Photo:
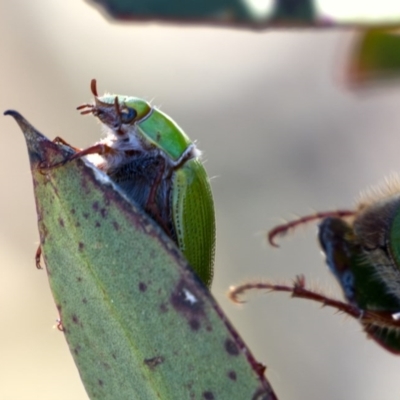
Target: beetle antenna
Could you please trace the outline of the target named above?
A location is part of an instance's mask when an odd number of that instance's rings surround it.
[[[97,86],[97,84],[96,79],[92,79],[91,82],[90,86],[92,93],[95,97],[98,97]]]
[[[313,214],[305,216],[299,218],[277,226],[272,229],[268,232],[268,241],[271,246],[276,247],[280,247],[275,241],[276,236],[283,236],[287,234],[289,230],[293,229],[300,225],[306,224],[313,221],[318,220],[324,219],[330,217],[334,217],[341,218],[345,217],[354,216],[356,212],[352,210],[335,210],[337,211],[319,212]]]

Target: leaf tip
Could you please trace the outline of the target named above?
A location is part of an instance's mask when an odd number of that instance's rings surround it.
[[[22,117],[21,116],[17,111],[13,110],[7,110],[5,111],[4,111],[3,115],[6,116],[11,116],[17,119],[18,118]]]

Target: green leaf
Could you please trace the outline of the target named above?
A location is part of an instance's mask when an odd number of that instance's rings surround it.
[[[272,27],[325,27],[342,26],[347,28],[350,26],[363,28],[380,26],[395,27],[400,24],[400,14],[396,1],[385,7],[379,2],[360,2],[353,4],[355,2],[341,2],[330,0],[223,0],[90,0],[89,4],[97,5],[100,9],[104,10],[106,15],[114,19],[123,21],[134,20],[139,22],[149,20],[155,21],[193,23],[222,26],[247,27],[251,29],[264,29]]]
[[[114,187],[105,175],[83,160],[72,161],[59,168],[43,169],[44,164],[52,165],[64,159],[71,153],[70,149],[52,142],[38,132],[16,111],[7,111],[19,124],[26,138],[33,177],[42,250],[51,289],[61,318],[65,336],[90,399],[228,399],[277,399],[264,376],[264,368],[258,363],[227,319],[205,286],[198,280],[172,241]]]
[[[206,19],[218,21],[241,20],[253,19],[252,9],[246,1],[240,0],[190,0],[192,1],[180,0],[167,1],[159,0],[92,0],[92,2],[98,4],[112,17],[118,19],[139,19],[143,18],[158,19],[187,19],[191,20],[198,19]]]
[[[400,78],[400,35],[395,31],[390,31],[382,29],[371,29],[360,33],[354,46],[350,60],[349,77],[350,84],[359,86],[374,83],[380,83]]]
[[[305,24],[306,22],[313,23],[316,19],[315,7],[313,0],[280,0],[275,2],[275,5],[273,14],[271,17],[271,22],[274,21],[278,23],[292,23],[296,22]]]
[[[215,23],[222,25],[236,23],[252,23],[255,27],[266,22],[281,24],[286,23],[304,24],[318,22],[313,0],[277,0],[273,6],[268,7],[267,3],[261,3],[257,0],[193,0],[189,1],[181,0],[172,0],[168,1],[160,0],[91,0],[99,5],[113,18],[123,20],[141,20],[145,19],[158,20]]]

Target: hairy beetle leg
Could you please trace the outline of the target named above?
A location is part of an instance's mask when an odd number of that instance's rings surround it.
[[[73,146],[66,141],[62,138],[58,136],[55,138],[54,138],[53,142],[57,144],[61,144],[72,149],[76,152],[80,152],[81,150],[82,149]]]
[[[272,292],[285,292],[290,293],[292,297],[300,298],[315,301],[325,306],[331,307],[356,319],[363,324],[366,332],[369,333],[373,332],[376,327],[394,329],[400,329],[400,320],[396,318],[397,314],[393,314],[393,312],[369,310],[365,310],[351,304],[331,298],[315,290],[305,288],[305,277],[301,275],[296,277],[292,285],[286,285],[276,284],[269,282],[262,282],[248,283],[231,288],[229,294],[230,299],[235,302],[240,303],[239,297],[249,290],[268,290]]]
[[[293,229],[300,225],[306,224],[312,221],[324,219],[328,217],[335,217],[340,218],[354,216],[356,212],[352,210],[335,210],[337,211],[320,212],[299,218],[277,226],[272,229],[268,232],[268,241],[272,247],[280,247],[275,241],[276,236],[283,236],[287,234],[289,230]]]
[[[100,143],[82,150],[74,148],[71,145],[70,147],[78,151],[74,154],[60,162],[50,165],[46,164],[40,165],[40,169],[45,171],[46,170],[57,168],[62,166],[69,162],[83,157],[92,154],[106,155],[107,154],[115,154],[116,150],[107,145]],[[61,143],[70,146],[66,142],[61,139]]]
[[[105,144],[100,143],[95,145],[94,145],[87,148],[79,151],[70,157],[68,159],[66,162],[72,161],[72,160],[81,158],[85,156],[93,154],[104,155],[113,155],[117,153],[117,151],[111,147]]]

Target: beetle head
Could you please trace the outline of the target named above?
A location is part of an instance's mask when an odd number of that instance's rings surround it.
[[[130,126],[146,118],[150,115],[152,108],[149,103],[144,100],[135,97],[131,97],[120,95],[107,94],[103,96],[99,97],[97,91],[96,80],[92,78],[91,85],[91,90],[94,97],[94,103],[90,104],[84,104],[76,108],[84,115],[92,114],[113,131],[118,134],[124,134],[125,130],[124,127]]]

